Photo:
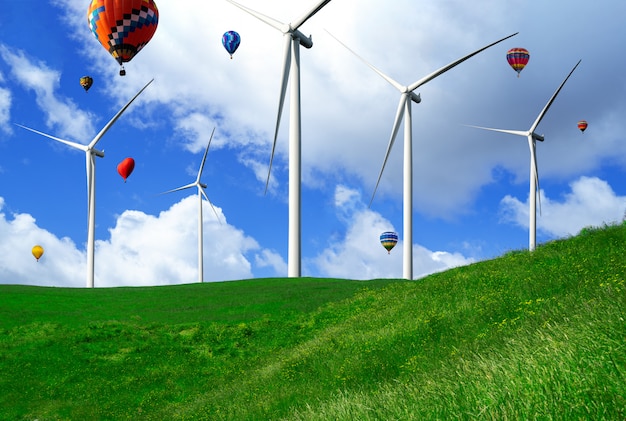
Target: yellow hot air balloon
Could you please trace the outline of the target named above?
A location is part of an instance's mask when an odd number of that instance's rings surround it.
[[[81,86],[85,89],[86,93],[89,90],[93,83],[93,78],[89,76],[82,76],[79,81]]]
[[[32,252],[33,256],[36,258],[37,262],[41,257],[43,255],[44,251],[43,247],[39,245],[35,245],[32,249]]]

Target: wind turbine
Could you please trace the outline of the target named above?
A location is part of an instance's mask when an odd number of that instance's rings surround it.
[[[403,188],[403,226],[404,230],[403,239],[403,279],[413,279],[413,218],[412,214],[413,196],[412,175],[413,171],[412,156],[412,119],[411,102],[420,103],[421,99],[420,94],[414,93],[416,89],[486,49],[518,34],[514,33],[469,54],[433,72],[410,85],[404,86],[385,74],[360,56],[331,34],[335,39],[389,83],[400,91],[401,95],[394,122],[391,135],[385,156],[369,206],[371,206],[383,173],[401,123],[404,116],[404,158],[403,171],[404,175]]]
[[[527,137],[530,154],[530,180],[529,203],[529,251],[534,251],[536,247],[536,199],[539,194],[539,182],[536,155],[536,141],[544,141],[544,136],[534,133],[537,127],[569,78],[582,60],[579,60],[541,111],[529,130],[524,131],[497,129],[477,126],[469,126],[475,128]],[[541,210],[540,196],[539,198],[539,205]]]
[[[299,49],[300,45],[308,49],[313,46],[312,38],[305,35],[297,29],[332,0],[320,0],[313,8],[296,20],[288,24],[283,23],[246,7],[231,0],[227,1],[283,33],[284,41],[284,54],[280,95],[276,125],[265,191],[267,192],[285,96],[288,82],[291,77],[290,108],[289,150],[289,218],[288,251],[288,277],[301,277],[301,170],[301,137],[300,58]]]
[[[215,129],[215,127],[212,132],[201,163],[195,182],[164,192],[163,194],[179,191],[194,187],[197,187],[199,204],[198,213],[198,278],[200,283],[203,283],[203,222],[202,201],[203,195],[209,203],[215,214],[218,221],[220,221],[219,216],[205,192],[207,185],[200,182],[200,181],[210,145]]]
[[[137,97],[152,83],[154,79],[152,79],[131,99],[116,114],[87,145],[82,144],[58,138],[50,135],[19,124],[15,124],[22,128],[54,140],[85,152],[86,162],[86,170],[88,201],[88,227],[87,250],[87,265],[86,288],[94,288],[94,262],[95,238],[95,156],[104,158],[104,151],[94,149],[96,145],[104,135]]]

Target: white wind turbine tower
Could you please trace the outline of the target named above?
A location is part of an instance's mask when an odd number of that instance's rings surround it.
[[[207,146],[195,181],[192,183],[164,192],[163,194],[179,191],[194,187],[197,187],[199,204],[198,211],[198,279],[201,284],[203,281],[203,216],[202,207],[203,195],[210,205],[214,212],[218,221],[220,221],[219,216],[205,192],[207,185],[200,181],[207,156],[215,128],[214,128],[212,132]]]
[[[536,200],[538,195],[540,195],[537,161],[536,156],[536,141],[544,141],[544,136],[534,133],[537,127],[569,78],[582,60],[579,60],[547,103],[531,126],[529,130],[524,131],[497,129],[477,126],[469,126],[476,128],[515,135],[522,136],[527,138],[530,152],[530,174],[529,209],[529,251],[534,251],[536,247]],[[539,201],[540,211],[541,209],[541,204]]]
[[[137,97],[152,83],[154,79],[152,79],[132,98],[121,108],[118,112],[87,145],[82,144],[58,138],[22,125],[17,124],[17,126],[62,143],[85,152],[86,162],[86,170],[88,201],[88,227],[87,250],[87,265],[86,288],[94,288],[94,262],[95,238],[95,156],[104,158],[104,151],[94,149],[96,145],[104,135]]]
[[[239,4],[231,0],[227,1],[283,33],[284,41],[284,56],[281,82],[281,88],[275,132],[265,190],[267,191],[282,112],[288,82],[291,77],[290,116],[289,141],[289,216],[288,261],[288,277],[301,277],[301,182],[301,120],[300,97],[300,60],[299,47],[311,48],[313,44],[311,36],[307,37],[297,29],[332,0],[321,0],[310,10],[301,17],[288,24],[283,23]]]
[[[411,280],[413,276],[413,217],[412,213],[413,199],[412,128],[412,119],[411,102],[421,103],[421,95],[413,93],[416,89],[484,50],[518,34],[514,33],[469,54],[437,70],[408,86],[404,86],[385,74],[365,60],[331,34],[340,43],[390,84],[400,91],[400,98],[390,139],[380,173],[370,202],[371,206],[383,173],[401,123],[404,116],[404,129],[403,200],[403,278]]]

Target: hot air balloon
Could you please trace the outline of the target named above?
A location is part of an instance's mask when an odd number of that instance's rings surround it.
[[[577,124],[578,129],[582,132],[584,132],[588,126],[588,123],[584,120],[580,120]]]
[[[509,64],[518,74],[519,78],[520,73],[524,68],[527,64],[529,60],[529,53],[527,49],[521,48],[511,48],[507,53],[506,57]]]
[[[103,47],[111,54],[121,67],[120,76],[126,75],[123,63],[131,61],[136,54],[148,43],[153,36],[158,26],[158,10],[154,0],[91,0],[87,14],[87,18],[90,30]]]
[[[231,60],[235,51],[236,51],[240,44],[241,39],[239,34],[234,31],[228,31],[223,34],[222,43],[224,47],[230,55]]]
[[[89,90],[93,83],[93,81],[92,77],[88,76],[84,76],[80,78],[80,85],[84,88],[86,92]]]
[[[126,180],[130,175],[134,169],[135,163],[134,159],[130,157],[127,157],[122,161],[118,164],[117,169],[118,173],[123,177],[124,181],[125,182],[127,181]]]
[[[35,245],[32,249],[32,252],[33,256],[36,258],[37,262],[41,257],[43,255],[44,251],[43,247],[39,245]]]
[[[388,252],[389,255],[391,253],[390,252],[398,242],[398,234],[394,232],[388,231],[390,232],[383,232],[380,236],[380,241],[382,245]]]

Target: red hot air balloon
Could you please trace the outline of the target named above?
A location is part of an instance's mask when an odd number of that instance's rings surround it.
[[[578,129],[582,132],[584,132],[588,126],[588,123],[584,120],[580,120],[577,124]]]
[[[518,78],[521,72],[529,61],[530,56],[528,50],[521,48],[511,48],[507,53],[506,57],[509,64],[518,74]]]
[[[127,157],[122,161],[118,164],[117,169],[118,173],[123,177],[124,181],[125,182],[127,181],[126,180],[130,175],[134,169],[135,166],[135,162],[133,158],[129,157]]]
[[[99,42],[113,57],[121,65],[120,75],[125,76],[123,63],[131,61],[136,54],[149,42],[157,29],[159,17],[158,8],[153,0],[91,0],[87,12],[87,18],[90,30]]]

